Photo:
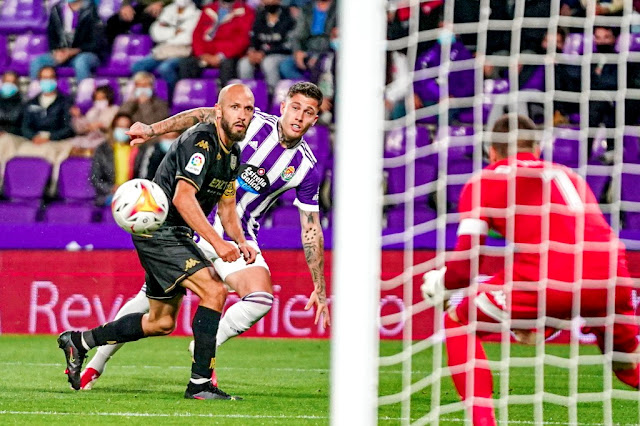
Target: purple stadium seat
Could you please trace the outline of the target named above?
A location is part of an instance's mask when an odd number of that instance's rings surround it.
[[[46,35],[28,34],[22,34],[17,36],[11,53],[10,62],[8,68],[16,71],[19,75],[24,76],[29,74],[29,64],[35,57],[48,52],[48,43]]]
[[[228,84],[242,83],[248,86],[252,91],[254,95],[255,101],[255,106],[266,113],[269,105],[268,100],[268,88],[264,80],[250,79],[243,80],[239,79],[233,79],[228,82]]]
[[[397,194],[406,192],[409,188],[406,187],[406,170],[405,166],[396,167],[384,168],[387,175],[387,194]],[[436,180],[438,172],[437,170],[437,166],[434,162],[426,160],[420,160],[415,162],[414,171],[414,185],[419,186],[427,184]],[[423,198],[427,194],[418,196],[418,198]]]
[[[386,229],[405,229],[405,205],[398,205],[391,208],[386,214]],[[413,222],[414,226],[425,223],[432,220],[435,220],[437,216],[436,212],[430,209],[424,203],[414,203]]]
[[[91,167],[92,161],[90,158],[78,157],[70,157],[61,163],[60,167],[58,183],[58,196],[64,200],[73,201],[84,201],[93,202],[95,195],[95,189],[90,181]]]
[[[109,77],[97,77],[95,78],[89,78],[85,79],[78,84],[75,100],[75,105],[79,107],[82,112],[86,113],[89,108],[93,105],[93,96],[96,87],[108,85],[114,90],[114,104],[121,104],[121,95],[117,78]]]
[[[100,0],[98,8],[98,13],[102,21],[105,22],[112,16],[118,12],[122,4],[122,0]]]
[[[584,52],[584,33],[571,33],[566,36],[563,52],[564,54],[575,55],[582,55]],[[595,42],[592,36],[592,52],[595,52]]]
[[[195,79],[183,79],[177,82],[173,95],[173,104],[170,113],[175,114],[185,110],[200,107],[212,107],[216,102],[218,90],[215,80]]]
[[[111,55],[106,66],[98,67],[95,75],[102,76],[126,77],[130,76],[130,69],[132,64],[146,56],[150,53],[154,43],[148,35],[143,35],[126,34],[117,36],[114,42]]]
[[[492,109],[495,96],[501,94],[509,92],[509,84],[508,79],[488,79],[484,81],[484,89],[483,87],[484,95],[482,109],[482,116],[483,124],[486,124],[487,120]],[[474,108],[466,108],[461,111],[458,117],[458,120],[463,123],[474,123]]]
[[[624,134],[623,141],[623,163],[640,163],[640,139],[638,136],[626,133]]]
[[[44,210],[44,221],[51,223],[78,223],[82,224],[91,223],[95,215],[95,208],[92,204],[84,203],[52,203]]]
[[[34,203],[14,202],[0,202],[0,223],[29,223],[36,222],[38,212],[40,208],[39,204]]]
[[[624,228],[627,229],[640,230],[640,213],[636,212],[625,212],[624,219]]]
[[[201,78],[206,79],[210,79],[217,80],[219,77],[219,69],[217,68],[206,68],[202,70]]]
[[[604,194],[606,188],[607,188],[611,178],[610,176],[598,175],[587,175],[586,180],[588,184],[595,196],[596,200],[600,201]]]
[[[570,129],[560,128],[562,129],[557,129],[556,136],[553,142],[553,152],[552,161],[573,168],[578,168],[580,156],[579,149],[580,143],[578,139],[578,133]]]
[[[4,193],[5,197],[11,200],[40,200],[44,194],[45,186],[49,179],[51,172],[51,165],[45,160],[40,158],[26,157],[15,157],[8,161],[5,168],[4,185]]]
[[[321,171],[323,171],[330,165],[332,158],[332,151],[330,133],[329,129],[325,126],[317,125],[310,128],[305,135],[304,138],[311,149],[318,162]]]
[[[46,31],[48,16],[43,0],[4,0],[0,13],[0,34],[21,34],[30,31],[36,33],[43,33]]]
[[[300,228],[300,215],[297,207],[293,206],[283,206],[277,208],[273,211],[271,215],[272,223],[273,228]]]
[[[622,173],[621,178],[621,199],[624,201],[629,201],[640,202],[640,175],[627,173]]]
[[[168,87],[166,81],[165,81],[156,77],[155,82],[154,92],[157,97],[163,100],[168,101]],[[133,94],[135,87],[133,80],[131,79],[127,84],[124,89],[122,98],[125,103]]]
[[[303,80],[290,80],[284,79],[279,81],[274,90],[272,102],[270,107],[268,113],[276,115],[280,115],[280,105],[284,100],[290,87],[294,84]]]
[[[630,34],[630,37],[625,37],[625,34],[621,34],[618,38],[616,42],[615,50],[619,53],[625,51],[635,52],[640,51],[640,34],[636,33],[634,34]]]
[[[403,155],[406,153],[407,146],[407,129],[395,129],[387,132],[385,137],[384,154],[384,158],[391,158]],[[415,127],[415,145],[416,149],[429,145],[431,142],[429,131],[423,127]]]
[[[4,72],[7,68],[8,70],[9,58],[8,45],[6,36],[2,35],[0,35],[0,72]]]

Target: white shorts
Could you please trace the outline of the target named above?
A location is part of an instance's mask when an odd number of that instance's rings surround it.
[[[262,267],[269,271],[269,268],[256,242],[248,239],[248,244],[252,246],[257,252],[256,259],[254,263],[247,265],[246,262],[242,256],[237,260],[233,262],[225,262],[220,258],[210,243],[200,236],[194,237],[197,245],[209,259],[213,262],[214,268],[222,280],[226,281],[227,276],[235,272],[248,268],[257,266]],[[232,241],[231,243],[235,245]]]

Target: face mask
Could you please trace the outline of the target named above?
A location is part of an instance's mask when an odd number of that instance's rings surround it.
[[[18,88],[16,84],[9,82],[4,82],[0,87],[0,95],[4,98],[8,98],[13,96],[18,92]]]
[[[445,45],[453,43],[455,40],[455,36],[452,31],[451,31],[447,29],[442,29],[439,34],[438,37],[438,41],[441,45]]]
[[[338,40],[337,38],[330,41],[330,46],[332,50],[337,51],[338,51],[339,47],[339,38]]]
[[[173,139],[161,139],[160,141],[159,139],[158,145],[160,148],[162,152],[166,153],[171,147],[174,141]]]
[[[174,4],[175,3],[177,7],[182,8],[184,8],[189,4],[190,0],[174,0]]]
[[[54,79],[41,79],[39,82],[40,88],[43,93],[51,93],[55,91],[57,87],[57,81]]]
[[[125,133],[130,130],[127,128],[116,127],[113,131],[113,136],[115,140],[116,141],[122,143],[128,142],[130,139],[128,135]]]
[[[604,44],[602,45],[596,45],[597,51],[600,53],[615,53],[615,45],[612,45]]]
[[[277,13],[280,9],[280,5],[276,5],[278,4],[274,5],[265,5],[264,7],[266,12],[272,14]]]
[[[108,107],[109,105],[108,100],[97,100],[95,101],[94,102],[94,107],[96,107],[98,109],[104,109]]]
[[[136,88],[134,94],[136,98],[146,97],[147,98],[151,98],[153,94],[153,90],[151,88],[145,87],[138,87],[140,88]]]

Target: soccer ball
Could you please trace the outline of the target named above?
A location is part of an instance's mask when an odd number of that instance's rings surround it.
[[[111,206],[113,216],[117,224],[126,231],[134,235],[149,234],[158,229],[165,222],[169,208],[169,203],[167,197],[162,189],[155,183],[145,179],[133,179],[122,184],[117,190],[114,195]]]

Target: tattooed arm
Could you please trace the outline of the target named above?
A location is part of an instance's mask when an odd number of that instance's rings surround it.
[[[315,319],[316,325],[323,314],[323,324],[325,328],[330,325],[330,319],[326,296],[326,286],[324,274],[324,239],[318,213],[300,210],[300,216],[302,228],[301,238],[306,260],[311,273],[314,285],[314,289],[305,308],[307,311],[315,304],[317,307]]]
[[[184,130],[198,123],[215,123],[215,108],[202,107],[185,111],[158,122],[149,125],[138,122],[134,123],[127,133],[131,138],[131,146],[143,143],[156,136],[170,132]]]

